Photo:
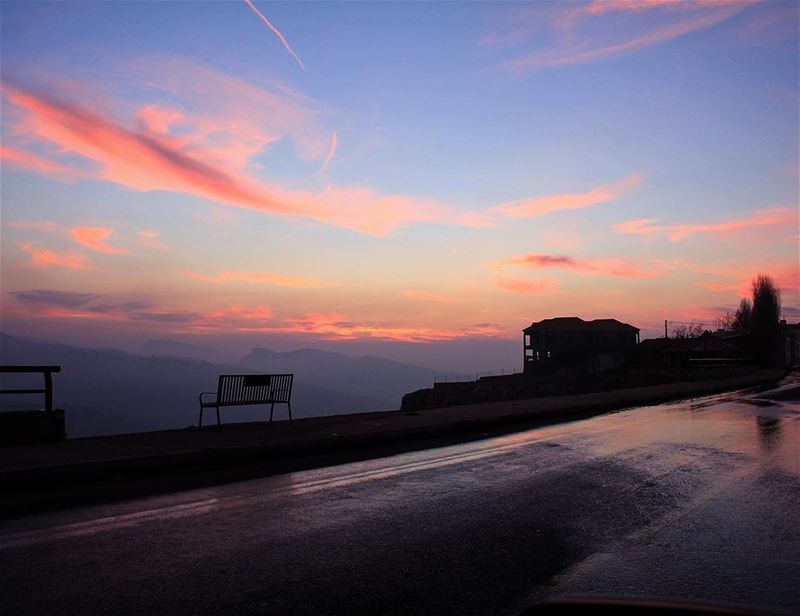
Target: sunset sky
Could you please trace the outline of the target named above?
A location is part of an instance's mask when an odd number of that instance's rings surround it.
[[[320,347],[393,356],[424,365],[487,370],[521,366],[521,329],[536,320],[557,316],[610,317],[633,323],[645,338],[662,334],[664,320],[707,322],[736,306],[757,273],[770,273],[782,291],[784,314],[792,322],[800,317],[798,201],[798,4],[794,2],[613,1],[576,3],[280,3],[242,2],[2,2],[2,330],[7,333],[133,350],[148,338],[166,338],[204,346],[292,348]]]

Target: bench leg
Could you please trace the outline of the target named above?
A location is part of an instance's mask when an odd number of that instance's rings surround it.
[[[274,407],[274,403],[271,403],[270,416],[269,423],[271,424],[273,420]]]
[[[198,424],[198,429],[202,428],[203,414],[204,409],[203,408],[201,403],[200,410]]]
[[[293,424],[292,414],[291,410],[291,406],[289,402],[287,402],[288,411],[289,415],[290,426],[294,425]]]
[[[217,424],[217,428],[219,429],[221,428],[220,415],[219,408],[217,405],[216,410]]]

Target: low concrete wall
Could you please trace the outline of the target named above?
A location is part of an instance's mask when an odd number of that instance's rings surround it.
[[[50,411],[35,410],[23,411],[0,411],[0,445],[10,445],[44,443],[63,441],[66,439],[65,420],[64,410],[57,409]]]

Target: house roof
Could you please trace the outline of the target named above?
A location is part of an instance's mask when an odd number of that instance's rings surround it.
[[[679,351],[698,352],[721,351],[736,351],[741,345],[738,340],[730,338],[723,338],[709,331],[705,331],[702,335],[694,338],[658,338],[642,340],[638,347],[640,350],[644,351],[648,350],[653,351]]]
[[[602,331],[606,332],[617,331],[631,331],[638,332],[639,329],[626,323],[623,323],[615,319],[597,319],[590,321],[585,321],[578,317],[557,317],[532,323],[528,328],[523,329],[524,333],[548,331]]]

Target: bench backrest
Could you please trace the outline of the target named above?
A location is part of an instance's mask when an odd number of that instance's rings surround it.
[[[217,392],[217,402],[219,406],[229,406],[268,403],[286,403],[290,402],[293,374],[244,374],[242,375],[220,375]]]

